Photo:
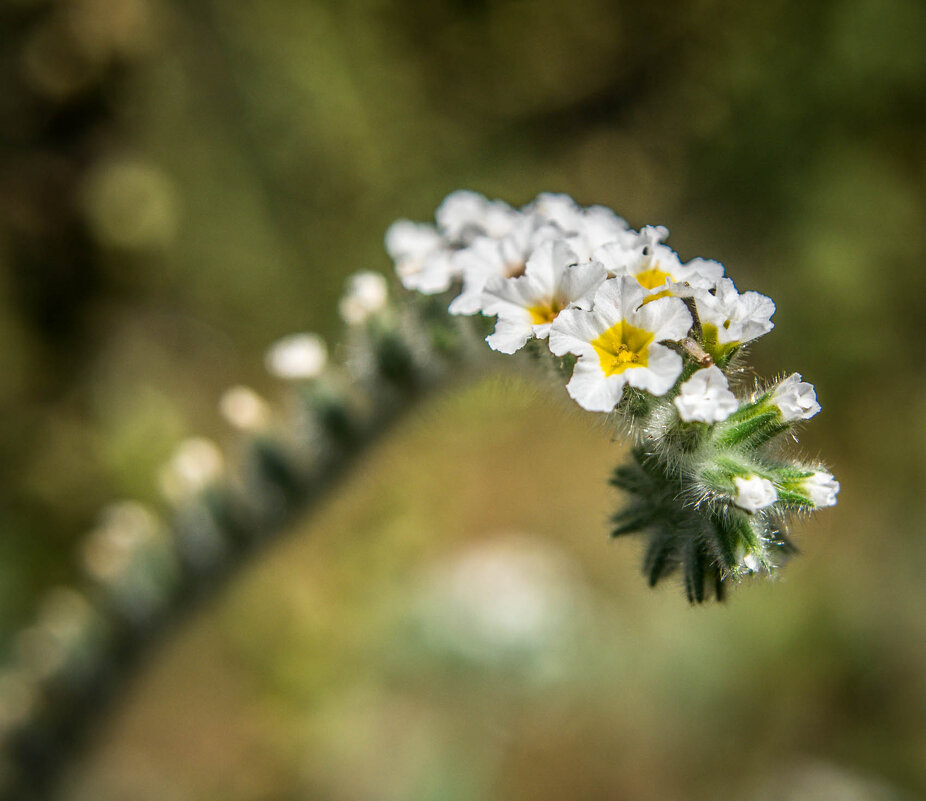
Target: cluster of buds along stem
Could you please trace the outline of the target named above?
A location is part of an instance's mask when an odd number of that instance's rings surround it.
[[[521,209],[464,190],[449,195],[437,209],[435,225],[399,220],[387,231],[386,244],[405,289],[448,299],[449,314],[496,317],[494,329],[485,339],[492,350],[511,355],[521,351],[547,353],[566,383],[567,394],[588,411],[606,414],[633,443],[631,462],[617,469],[611,482],[631,496],[629,504],[614,516],[614,536],[640,532],[648,538],[643,570],[651,584],[680,569],[689,600],[699,603],[712,594],[722,599],[727,582],[751,573],[773,571],[793,548],[786,528],[789,516],[836,504],[839,485],[824,466],[784,457],[770,443],[819,411],[814,389],[795,372],[762,389],[742,387],[744,345],[773,329],[774,302],[754,291],[739,292],[719,262],[699,258],[685,263],[665,243],[669,231],[658,225],[635,230],[605,206],[581,207],[566,195],[543,194]]]

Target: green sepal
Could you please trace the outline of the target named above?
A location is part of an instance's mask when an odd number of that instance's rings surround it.
[[[304,483],[295,467],[280,444],[266,437],[258,437],[250,444],[256,469],[260,478],[264,481],[282,491],[287,498],[292,499],[298,497],[304,490]]]
[[[620,403],[618,409],[623,411],[632,418],[644,418],[648,416],[657,403],[657,399],[649,393],[631,386],[625,385]]]
[[[660,579],[669,574],[676,569],[677,563],[672,556],[676,546],[673,535],[664,535],[660,536],[653,536],[650,541],[644,559],[643,570],[650,587],[654,587]]]
[[[324,433],[334,441],[341,444],[348,444],[354,441],[358,435],[359,431],[353,415],[348,405],[347,398],[333,387],[319,383],[313,386],[304,396],[306,404]]]
[[[684,584],[689,603],[703,603],[705,596],[705,569],[708,565],[701,543],[697,538],[690,538],[686,544]]]
[[[712,358],[715,364],[722,369],[729,364],[741,347],[741,343],[719,343],[718,338],[718,330],[716,326],[712,324],[707,323],[701,325],[701,334],[699,342],[704,349]]]
[[[780,412],[776,409],[772,408],[759,411],[754,415],[731,421],[730,418],[717,426],[714,436],[715,443],[720,447],[737,447],[756,448],[769,441],[789,428],[788,424],[783,423]]]

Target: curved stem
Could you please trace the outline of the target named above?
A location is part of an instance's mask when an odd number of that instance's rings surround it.
[[[219,592],[257,554],[265,551],[293,521],[321,505],[367,449],[434,389],[472,373],[483,363],[471,329],[444,318],[441,331],[419,310],[403,310],[399,325],[369,326],[355,339],[352,356],[362,351],[371,367],[365,376],[347,381],[339,393],[312,389],[301,394],[301,411],[291,429],[274,438],[265,435],[247,442],[246,481],[215,484],[178,509],[169,529],[166,557],[163,552],[148,566],[148,575],[159,568],[168,577],[161,601],[148,614],[138,614],[98,586],[94,611],[108,624],[105,646],[91,670],[78,681],[59,674],[34,681],[38,701],[27,716],[2,736],[6,762],[0,775],[0,798],[18,801],[37,801],[53,797],[63,772],[92,743],[95,726],[112,709],[146,657],[176,630],[193,612]],[[221,547],[205,560],[188,546],[204,524]]]

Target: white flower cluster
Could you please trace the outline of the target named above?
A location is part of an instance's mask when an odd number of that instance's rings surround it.
[[[521,210],[466,190],[450,194],[437,209],[435,225],[399,220],[386,233],[386,248],[395,261],[398,276],[406,288],[433,295],[459,285],[460,291],[448,308],[454,314],[497,316],[495,331],[486,340],[493,349],[511,355],[532,339],[547,339],[554,355],[578,357],[567,391],[584,409],[610,413],[620,401],[627,385],[661,397],[674,387],[683,370],[683,361],[676,349],[666,344],[684,341],[697,321],[702,341],[722,353],[772,330],[775,306],[770,298],[755,292],[739,293],[718,262],[698,258],[685,264],[665,243],[668,229],[651,225],[637,232],[610,210],[601,206],[581,207],[565,194],[542,194]],[[685,421],[719,422],[735,409],[735,399],[727,389],[725,376],[719,371],[689,379],[675,404]]]

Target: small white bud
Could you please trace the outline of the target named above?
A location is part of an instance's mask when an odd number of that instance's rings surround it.
[[[159,524],[156,515],[145,506],[133,501],[122,501],[107,505],[101,514],[99,526],[90,533],[84,543],[82,553],[83,565],[91,577],[101,582],[111,582],[119,579],[131,565],[134,552],[158,536]]]
[[[820,508],[834,506],[837,502],[837,495],[840,489],[840,485],[833,475],[825,471],[817,471],[802,482],[802,488],[810,497],[816,507]]]
[[[215,443],[205,438],[191,438],[181,442],[171,459],[162,469],[160,475],[161,489],[169,500],[179,502],[204,489],[218,479],[224,471],[224,459],[221,451]]]
[[[219,410],[225,420],[233,427],[243,431],[259,430],[265,426],[269,418],[269,409],[267,403],[253,390],[245,386],[238,385],[228,389],[221,397],[219,403]]]
[[[821,411],[821,407],[817,400],[813,385],[807,382],[803,382],[800,374],[794,373],[777,384],[771,399],[772,404],[778,407],[784,420],[788,422],[809,419]]]
[[[346,291],[339,304],[339,311],[342,318],[348,325],[360,325],[364,323],[373,315],[385,308],[388,298],[388,288],[385,278],[379,273],[366,271],[354,274],[348,282]]]
[[[722,371],[715,365],[698,371],[680,386],[680,394],[675,398],[674,403],[682,420],[689,422],[696,421],[707,423],[722,422],[739,407],[735,396],[728,388],[727,380]]]
[[[317,378],[324,370],[327,364],[327,347],[324,340],[315,333],[295,333],[282,338],[273,344],[266,352],[264,362],[266,368],[273,376],[286,380],[306,380]]]
[[[753,553],[749,552],[744,555],[742,559],[742,563],[745,568],[751,572],[756,573],[760,568],[761,564],[759,558]]]
[[[756,475],[746,477],[736,476],[733,480],[736,489],[734,497],[735,505],[751,513],[770,506],[777,500],[777,492],[771,481]]]

